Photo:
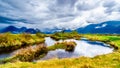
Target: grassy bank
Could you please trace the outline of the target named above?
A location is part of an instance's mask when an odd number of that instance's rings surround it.
[[[26,62],[30,61],[29,62],[34,60],[35,59],[43,57],[46,53],[47,55],[47,51],[48,51],[45,45],[46,44],[37,44],[39,45],[30,46],[23,48],[20,49],[16,51],[13,55],[14,56],[8,57],[10,58],[1,59],[0,63],[14,62],[21,61],[28,61]]]
[[[20,34],[16,34],[6,33],[4,34],[0,34],[0,53],[12,51],[23,47],[35,44],[43,43],[45,41],[43,37],[43,35],[41,38],[39,34],[24,34],[26,33]]]
[[[113,35],[107,35],[93,34],[85,34],[87,35],[82,35],[92,41],[99,41],[109,44],[117,50],[120,49],[120,36],[118,35],[119,36]]]
[[[120,66],[120,62],[119,64],[120,60],[120,54],[119,52],[115,52],[110,54],[94,57],[96,58],[85,58],[87,57],[74,58],[60,59],[62,60],[57,59],[53,59],[45,61],[40,61],[35,63],[33,62],[34,63],[24,62],[9,63],[2,65],[0,65],[0,68],[119,68]]]
[[[58,40],[63,39],[61,40],[70,39],[80,39],[81,37],[82,36],[75,31],[72,32],[58,32],[51,35],[51,38],[55,39],[53,40]]]

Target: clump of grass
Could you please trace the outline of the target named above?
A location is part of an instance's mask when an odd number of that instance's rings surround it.
[[[52,38],[56,40],[58,40],[63,39],[61,40],[70,39],[78,39],[76,40],[80,39],[81,35],[76,32],[77,31],[74,31],[70,32],[58,32],[51,35],[51,39]]]
[[[43,44],[38,44],[40,45],[31,46],[24,48],[20,49],[19,51],[15,53],[15,59],[22,61],[31,61],[36,58],[39,57],[39,56],[47,53],[47,49],[45,45]]]
[[[62,41],[64,42],[58,42],[53,45],[48,47],[48,51],[49,50],[61,49],[65,49],[67,51],[73,51],[76,45],[77,44],[73,41],[68,41],[70,42],[66,41]]]
[[[35,46],[30,46],[23,48],[20,49],[14,52],[14,54],[10,57],[2,59],[0,59],[0,64],[10,62],[24,61],[32,61],[34,59],[38,59],[43,57],[47,54],[48,50],[45,44],[43,42],[42,44],[34,45]]]
[[[38,32],[37,31],[36,36],[37,36],[41,38],[47,37],[46,36],[46,35],[42,33]]]

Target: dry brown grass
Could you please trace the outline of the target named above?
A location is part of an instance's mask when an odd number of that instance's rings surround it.
[[[36,58],[43,54],[47,53],[47,49],[45,45],[46,44],[40,44],[38,45],[31,46],[24,48],[23,48],[17,51],[15,54],[16,59],[22,61],[31,61]]]

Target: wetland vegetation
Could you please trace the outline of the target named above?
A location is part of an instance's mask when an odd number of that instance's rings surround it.
[[[118,68],[120,65],[120,45],[120,36],[118,35],[112,35],[94,34],[79,34],[75,31],[71,32],[60,32],[53,34],[43,34],[39,33],[33,34],[25,34],[27,33],[19,34],[12,34],[10,33],[0,34],[0,52],[1,54],[7,52],[12,51],[15,53],[11,56],[0,60],[1,63],[0,68],[8,68],[15,67],[22,68],[20,67],[28,68],[26,67],[31,68],[33,67],[38,68],[48,68],[46,67],[53,68],[53,67],[60,68],[72,68],[76,67],[87,68],[106,68],[104,67],[113,68]],[[53,51],[57,49],[63,49],[66,51],[70,51],[70,52],[74,51],[77,43],[74,41],[63,41],[69,39],[74,39],[79,40],[83,38],[86,38],[91,41],[99,41],[105,43],[103,44],[107,44],[111,45],[107,47],[115,48],[114,49],[114,51],[110,53],[101,55],[96,55],[98,56],[92,57],[80,56],[76,58],[75,57],[69,58],[64,58],[60,59],[58,58],[54,58],[47,60],[41,60],[34,62],[33,61],[37,59],[39,59],[45,56],[46,56],[49,51]],[[45,37],[49,37],[48,36],[52,38],[53,39],[57,40],[54,45],[47,46],[45,42]],[[58,40],[64,40],[60,42]],[[83,46],[85,46],[81,44],[83,43],[80,44]],[[92,44],[94,44],[93,42]],[[14,52],[15,51],[17,52]]]

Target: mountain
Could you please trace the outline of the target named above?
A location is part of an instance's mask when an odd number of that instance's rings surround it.
[[[94,33],[107,34],[120,34],[120,21],[106,21],[108,22],[104,22],[97,24],[90,24],[84,27],[76,29],[77,32],[80,33],[89,33],[96,34]],[[57,32],[63,31],[63,30],[58,28],[53,28],[55,29],[46,29],[42,32],[46,33],[50,33],[49,34]],[[73,30],[67,29],[68,30],[65,29],[64,28],[64,32],[70,32]]]
[[[9,26],[1,30],[1,33],[9,32],[16,33],[16,31],[20,30],[19,29],[13,26]]]
[[[95,34],[93,33],[107,34],[120,34],[120,21],[109,21],[105,22],[97,24],[90,24],[84,27],[76,29],[77,32],[80,33],[90,33]],[[24,27],[18,28],[13,26],[9,26],[5,28],[1,30],[0,29],[0,33],[10,32],[13,33],[17,34],[20,33],[29,33],[33,34],[37,32],[42,32],[38,29],[28,28]],[[60,29],[56,27],[56,28],[51,29],[47,28],[41,31],[44,33],[49,34],[51,34],[52,33],[64,31],[65,32],[70,32],[73,30],[67,29]]]
[[[85,27],[76,29],[77,32],[82,33],[95,33],[108,34],[120,34],[120,21],[106,21],[108,22],[104,22],[99,24],[91,24]]]
[[[15,34],[22,33],[29,33],[34,34],[38,32],[40,32],[40,30],[36,29],[23,27],[19,28],[18,28],[14,26],[9,26],[5,28],[0,31],[0,33],[10,32]]]

